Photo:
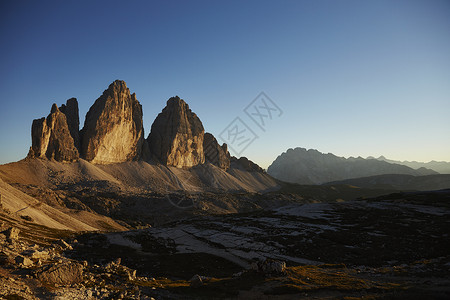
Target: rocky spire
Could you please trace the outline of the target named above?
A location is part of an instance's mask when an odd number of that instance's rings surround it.
[[[205,133],[204,137],[203,146],[204,151],[206,160],[215,165],[225,170],[228,170],[230,166],[230,155],[228,151],[227,145],[224,143],[221,147],[218,143],[215,137],[210,133]]]
[[[66,105],[62,104],[59,110],[66,115],[67,122],[71,135],[74,140],[75,147],[79,150],[80,149],[79,126],[79,114],[78,103],[76,98],[71,98],[66,101]]]
[[[141,158],[144,139],[144,134],[142,116],[142,108],[134,93],[131,94],[124,81],[117,80],[112,83],[109,86],[91,107],[86,116],[84,126],[81,132],[81,151],[82,157],[91,162],[104,164],[109,163],[117,163]]]
[[[58,161],[76,161],[79,157],[79,153],[75,146],[74,141],[68,126],[66,115],[59,110],[56,104],[52,104],[51,113],[45,118],[37,119],[33,120],[32,127],[32,145],[29,152],[28,157],[54,159]]]
[[[204,130],[202,123],[195,113],[190,110],[188,104],[177,96],[171,98],[167,101],[167,105],[157,117],[152,125],[148,140],[151,154],[162,163],[169,166],[182,167],[190,167],[204,163],[205,159],[203,148]]]

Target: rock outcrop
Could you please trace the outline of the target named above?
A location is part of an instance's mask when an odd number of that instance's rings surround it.
[[[228,170],[230,166],[230,153],[229,155],[227,144],[224,143],[221,147],[215,137],[210,133],[205,133],[204,135],[203,148],[206,160],[215,165],[225,170]]]
[[[84,267],[81,263],[68,261],[70,262],[60,263],[62,264],[45,265],[40,269],[36,271],[36,277],[43,283],[50,285],[70,285],[82,282],[83,278],[83,273]]]
[[[245,157],[235,158],[237,157],[232,156],[230,160],[231,164],[232,167],[235,168],[250,172],[256,172],[265,173],[264,169],[263,169],[258,165],[252,161]]]
[[[73,137],[75,147],[79,150],[80,148],[79,125],[79,114],[78,103],[76,98],[71,98],[66,101],[66,105],[62,104],[60,108],[59,107],[60,111],[66,115],[67,122],[72,139]]]
[[[157,117],[152,125],[148,139],[150,150],[153,156],[162,163],[168,166],[174,166],[179,168],[186,167],[190,167],[204,163],[205,159],[203,148],[204,130],[202,123],[195,113],[190,110],[188,104],[177,96],[171,98],[167,101],[167,105]]]
[[[74,140],[71,134],[67,120],[66,115],[58,109],[57,105],[53,104],[51,111],[47,118],[35,119],[32,124],[32,145],[29,152],[28,157],[33,158],[41,158],[54,159],[58,161],[76,161],[79,157],[79,153],[74,143]]]
[[[81,132],[81,151],[82,157],[91,162],[100,164],[115,163],[139,159],[141,156],[144,140],[144,134],[142,116],[142,108],[134,93],[131,94],[124,81],[115,80],[95,102],[86,115],[84,126]]]

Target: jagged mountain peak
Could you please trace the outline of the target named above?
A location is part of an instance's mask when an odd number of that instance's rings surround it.
[[[135,94],[131,94],[124,81],[117,80],[112,83],[95,102],[88,111],[82,131],[81,150],[82,156],[87,160],[97,163],[117,163],[141,158],[144,139],[143,121],[142,106],[136,98]]]
[[[202,123],[195,113],[192,112],[186,102],[177,96],[169,99],[165,108],[158,115],[152,125],[148,140],[150,151],[155,158],[162,163],[169,166],[182,167],[191,167],[205,162],[205,157],[203,149],[204,132],[204,128]]]

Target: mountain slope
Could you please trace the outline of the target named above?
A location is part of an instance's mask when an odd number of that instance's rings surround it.
[[[37,159],[29,159],[0,166],[0,177],[9,183],[40,186],[51,188],[61,188],[69,186],[89,186],[96,182],[125,192],[135,190],[143,190],[162,192],[162,193],[180,190],[196,192],[215,191],[230,191],[262,192],[269,189],[276,189],[278,185],[274,179],[265,173],[240,170],[232,168],[227,172],[220,168],[208,163],[187,169],[183,169],[156,164],[143,161],[133,161],[116,164],[102,165],[92,164],[82,159],[76,162],[68,163]]]
[[[450,189],[450,174],[442,174],[422,176],[417,176],[397,174],[388,174],[386,175],[381,175],[344,180],[327,183],[324,185],[346,184],[362,188],[377,189],[390,189],[406,191],[410,190],[429,191],[433,190]]]
[[[43,225],[51,228],[76,231],[115,229],[116,230],[122,230],[126,228],[118,224],[109,218],[90,212],[80,212],[60,207],[56,208],[46,204],[28,195],[6,183],[0,178],[1,209],[11,217],[34,222],[36,224]],[[99,224],[107,224],[107,226],[99,226]]]

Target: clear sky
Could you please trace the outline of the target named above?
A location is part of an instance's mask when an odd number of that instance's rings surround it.
[[[290,1],[0,1],[0,82],[1,94],[0,123],[0,163],[15,161],[25,157],[31,144],[31,124],[33,119],[47,116],[53,103],[61,104],[71,97],[77,97],[80,106],[81,126],[90,107],[114,79],[124,80],[143,106],[146,136],[154,119],[170,96],[179,95],[201,119],[206,130],[217,137],[238,116],[259,137],[241,153],[266,168],[278,155],[290,148],[303,147],[343,156],[385,156],[391,159],[427,161],[432,160],[450,160],[450,1],[423,0],[369,1]],[[284,113],[280,116],[276,115],[262,131],[245,113],[244,109],[263,90]]]

